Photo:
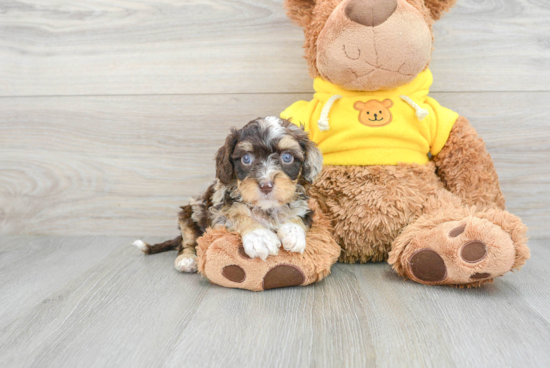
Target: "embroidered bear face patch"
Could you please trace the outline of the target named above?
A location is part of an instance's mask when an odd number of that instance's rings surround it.
[[[392,121],[392,115],[390,109],[393,105],[392,100],[386,99],[382,101],[374,100],[370,100],[366,102],[359,101],[355,102],[354,107],[355,110],[359,111],[359,115],[358,119],[361,124],[372,127],[379,127],[384,126],[388,124]]]

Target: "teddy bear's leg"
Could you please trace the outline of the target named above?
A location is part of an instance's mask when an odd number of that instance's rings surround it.
[[[340,253],[340,249],[331,234],[331,227],[329,221],[322,215],[320,211],[316,211],[313,216],[313,225],[306,235],[306,246],[303,253],[293,252],[281,248],[278,255],[269,256],[265,261],[259,258],[250,258],[245,252],[239,234],[228,232],[225,228],[209,229],[203,236],[198,239],[198,271],[213,283],[226,287],[246,289],[256,291],[292,286],[306,285],[319,281],[329,274],[331,266],[335,263]],[[310,203],[310,207],[314,210],[315,204]]]
[[[529,257],[529,250],[526,245],[526,228],[519,218],[501,209],[487,209],[479,212],[475,207],[464,207],[451,192],[442,190],[439,196],[431,199],[427,204],[425,214],[404,229],[402,233],[393,242],[388,261],[399,274],[420,283],[432,285],[456,285],[470,287],[487,283],[511,270],[520,268]]]
[[[342,249],[339,262],[354,263],[378,262],[387,260],[392,243],[405,227],[415,221],[424,214],[426,201],[430,198],[435,197],[444,186],[435,174],[435,166],[431,162],[426,165],[404,164],[393,166],[326,166],[309,194],[316,199],[323,214],[330,219],[334,229],[333,235]]]

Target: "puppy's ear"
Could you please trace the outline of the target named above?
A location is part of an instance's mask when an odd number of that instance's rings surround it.
[[[445,12],[449,11],[450,8],[455,5],[457,0],[424,0],[425,4],[431,13],[432,19],[439,20]]]
[[[227,185],[234,177],[234,168],[232,163],[231,156],[234,150],[238,140],[238,133],[236,129],[232,127],[230,135],[226,139],[225,145],[221,147],[218,151],[216,155],[216,176],[222,184]]]
[[[310,183],[314,182],[322,169],[323,163],[323,157],[321,151],[317,147],[315,143],[310,140],[306,138],[305,144],[303,146],[305,151],[305,155],[303,165],[303,172],[302,176]]]
[[[285,0],[284,4],[286,11],[288,17],[292,20],[298,25],[302,27],[308,26],[311,22],[313,18],[313,10],[315,6],[316,0]]]

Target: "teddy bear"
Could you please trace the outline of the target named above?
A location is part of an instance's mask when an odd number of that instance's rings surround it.
[[[482,140],[466,118],[442,106],[428,94],[433,78],[429,69],[433,40],[432,24],[454,5],[455,0],[286,0],[287,15],[305,30],[305,55],[314,84],[315,93],[313,101],[297,101],[280,115],[302,125],[323,153],[325,167],[310,193],[334,227],[334,235],[342,250],[339,261],[349,263],[387,260],[400,276],[424,284],[432,285],[479,286],[523,265],[529,257],[525,226],[518,217],[505,211],[505,202],[494,166]]]
[[[281,113],[281,117],[303,127],[323,153],[324,168],[309,192],[319,220],[331,231],[324,234],[323,241],[337,243],[341,249],[337,260],[345,263],[388,262],[401,277],[426,285],[448,285],[460,287],[477,287],[522,266],[529,257],[525,226],[519,218],[505,210],[505,202],[493,163],[483,141],[466,118],[440,104],[428,95],[433,78],[429,68],[433,43],[432,24],[454,5],[456,0],[285,0],[287,15],[305,31],[304,50],[315,92],[312,101],[298,101]],[[246,265],[238,256],[239,240],[237,236],[213,229],[199,241],[199,270],[213,282],[224,286],[263,290],[262,281],[266,274],[286,263],[285,254],[269,257],[268,264],[260,260],[248,260]],[[293,257],[293,269],[300,269],[300,277],[293,277],[292,270],[276,272],[280,286],[302,285],[319,280],[328,275],[333,258],[325,257],[321,273],[312,271],[317,261],[306,253]],[[254,275],[254,286],[240,286],[223,275],[223,268],[239,263],[240,273]],[[310,243],[311,253],[323,248],[322,242]],[[220,257],[226,244],[231,244],[231,254]]]

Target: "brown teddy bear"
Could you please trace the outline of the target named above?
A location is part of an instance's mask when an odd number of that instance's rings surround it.
[[[318,280],[327,274],[336,253],[323,249],[323,242],[332,243],[327,234],[332,234],[342,250],[338,260],[349,263],[387,260],[398,274],[420,283],[434,285],[478,286],[521,266],[529,257],[525,227],[519,218],[505,211],[505,204],[493,163],[482,141],[467,119],[442,106],[428,95],[433,80],[429,69],[433,40],[432,24],[457,0],[284,0],[289,17],[305,30],[305,54],[316,92],[312,101],[298,101],[280,115],[303,127],[323,153],[325,167],[310,191],[320,224],[328,220],[334,229],[314,242],[307,238],[310,251],[287,260],[285,253],[268,258],[268,262],[239,258],[240,239],[219,230],[211,230],[199,243],[199,270],[211,280],[223,286],[262,290],[265,276],[281,265],[291,264],[287,271],[276,272],[277,286],[301,285]],[[223,270],[234,264],[239,266],[237,283],[223,275]],[[240,275],[252,275],[251,284],[239,280]],[[316,232],[330,227],[318,225]],[[319,252],[329,256],[313,258]],[[294,269],[301,270],[298,278]]]
[[[433,79],[429,69],[433,38],[432,23],[454,4],[455,0],[286,0],[288,16],[305,29],[305,53],[316,92],[312,102],[298,101],[281,114],[304,126],[323,153],[326,167],[310,192],[333,225],[336,241],[343,248],[339,260],[348,263],[388,260],[398,274],[424,284],[478,286],[523,265],[529,256],[526,240],[526,228],[519,218],[505,211],[505,204],[493,163],[482,141],[467,119],[440,105],[427,95]]]

